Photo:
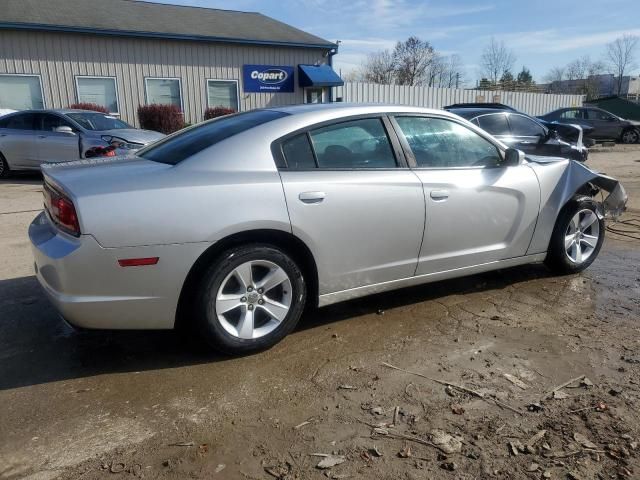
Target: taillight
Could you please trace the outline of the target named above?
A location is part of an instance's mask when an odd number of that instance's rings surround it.
[[[74,204],[69,197],[45,183],[43,191],[45,202],[45,208],[54,223],[63,231],[76,237],[80,236],[80,229],[77,215]]]

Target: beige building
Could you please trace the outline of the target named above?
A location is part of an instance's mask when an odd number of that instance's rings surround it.
[[[337,45],[260,14],[254,13],[168,5],[129,0],[4,0],[0,14],[0,109],[17,109],[63,108],[75,103],[87,102],[100,104],[129,123],[137,124],[136,112],[139,105],[172,103],[180,107],[188,123],[202,121],[206,107],[224,106],[239,111],[262,107],[331,100],[331,87],[343,84],[331,67],[332,56],[337,52]]]

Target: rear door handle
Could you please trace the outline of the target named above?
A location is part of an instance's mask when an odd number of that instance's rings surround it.
[[[433,190],[430,192],[430,196],[433,200],[438,201],[442,201],[448,199],[449,195],[449,191],[447,190]]]
[[[325,192],[315,191],[305,192],[300,193],[298,197],[301,202],[309,204],[319,203],[323,201],[326,196]]]
[[[47,138],[47,136],[45,135],[38,135],[37,137],[41,139]]]

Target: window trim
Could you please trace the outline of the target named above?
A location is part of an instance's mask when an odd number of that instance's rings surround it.
[[[74,81],[76,89],[76,99],[77,103],[85,103],[80,100],[79,95],[79,85],[78,80],[83,78],[92,79],[112,79],[114,83],[115,91],[117,112],[109,112],[109,115],[113,115],[120,116],[120,101],[118,91],[118,86],[117,77],[115,76],[76,75],[75,75],[74,77]]]
[[[149,101],[148,90],[148,80],[178,80],[180,99],[180,110],[184,113],[184,103],[182,86],[181,77],[144,77],[145,95],[145,105],[150,105]]]
[[[500,168],[506,168],[500,164],[494,167],[486,166],[472,166],[450,167],[424,167],[418,165],[412,150],[405,136],[396,120],[396,117],[410,117],[433,118],[447,120],[460,125],[474,132],[494,146],[497,150],[503,162],[504,161],[506,148],[502,144],[498,143],[486,132],[480,128],[468,122],[473,128],[469,127],[466,122],[445,115],[429,114],[414,112],[408,113],[401,112],[397,113],[389,113],[390,120],[399,138],[406,158],[411,169],[416,170],[476,170]]]
[[[271,150],[276,166],[280,170],[294,172],[329,171],[393,171],[410,168],[397,135],[390,122],[387,112],[380,112],[378,113],[371,113],[348,116],[316,123],[295,130],[275,140],[271,144]],[[370,118],[379,119],[382,123],[391,147],[392,153],[396,162],[396,167],[370,168],[334,168],[321,167],[301,169],[289,169],[284,154],[282,146],[289,139],[302,133],[306,133],[317,165],[317,156],[310,138],[311,131],[318,128]]]
[[[47,105],[46,98],[45,98],[43,85],[42,78],[42,74],[30,73],[0,73],[0,77],[34,77],[38,78],[41,94],[42,101],[43,105],[42,110],[47,110]],[[37,108],[33,110],[38,110]]]
[[[209,101],[209,82],[214,82],[227,83],[231,82],[235,83],[236,91],[236,96],[237,104],[235,109],[236,113],[240,113],[240,101],[239,84],[239,80],[235,79],[220,79],[206,78],[206,91],[207,107],[210,108],[217,107],[211,105]]]

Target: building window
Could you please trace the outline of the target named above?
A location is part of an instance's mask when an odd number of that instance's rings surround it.
[[[82,76],[76,76],[77,99],[79,103],[92,103],[106,108],[110,113],[119,114],[119,109],[117,93],[116,81],[115,77],[104,77]]]
[[[176,78],[145,78],[146,94],[146,98],[147,104],[177,105],[182,111],[181,84],[180,79]]]
[[[215,80],[209,79],[207,82],[207,95],[208,107],[223,107],[232,109],[237,112],[239,111],[238,90],[238,82],[234,80]]]
[[[44,109],[44,103],[42,90],[41,79],[39,75],[3,75],[0,75],[0,109],[7,109],[19,110],[32,109]]]

